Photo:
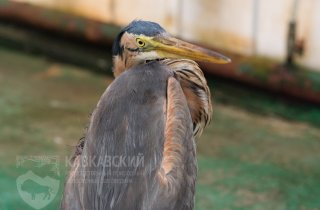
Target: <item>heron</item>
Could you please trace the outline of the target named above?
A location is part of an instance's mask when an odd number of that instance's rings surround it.
[[[195,201],[195,185],[197,173],[196,148],[196,141],[211,118],[212,108],[210,91],[203,73],[196,61],[209,62],[224,64],[231,62],[228,57],[208,49],[183,41],[172,36],[162,27],[154,22],[139,20],[135,20],[121,30],[115,39],[112,49],[114,80],[104,92],[90,118],[86,133],[84,138],[77,147],[66,183],[60,209],[67,210],[136,210],[180,210],[193,209]]]

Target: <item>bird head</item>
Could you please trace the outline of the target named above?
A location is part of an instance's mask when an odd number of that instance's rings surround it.
[[[114,42],[112,51],[113,55],[114,73],[116,77],[122,72],[129,68],[139,64],[154,60],[159,60],[168,58],[171,59],[188,59],[196,61],[208,62],[221,64],[225,64],[231,61],[228,57],[218,53],[175,38],[165,31],[159,24],[149,21],[135,20],[121,30]]]

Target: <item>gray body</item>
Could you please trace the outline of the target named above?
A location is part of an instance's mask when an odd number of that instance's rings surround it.
[[[61,209],[68,210],[107,210],[111,209],[120,210],[148,210],[193,209],[196,173],[196,161],[192,122],[187,103],[178,81],[175,78],[173,91],[178,91],[174,100],[179,101],[175,111],[175,116],[168,116],[168,80],[174,78],[174,73],[165,65],[154,61],[149,63],[136,66],[128,70],[115,79],[102,96],[95,110],[92,115],[85,139],[85,143],[82,153],[76,156],[66,184]],[[164,150],[166,139],[165,131],[169,125],[166,124],[168,117],[176,118],[179,123],[173,126],[177,128],[172,142],[179,146],[180,150],[174,151],[175,160],[169,173],[164,174],[166,182],[159,176],[163,171],[162,161],[164,157]],[[113,157],[126,158],[125,164],[119,164],[118,158],[115,164],[109,162]],[[83,164],[86,158],[92,160],[91,164]],[[106,157],[107,161],[102,164],[100,157]],[[113,183],[118,178],[120,183]]]

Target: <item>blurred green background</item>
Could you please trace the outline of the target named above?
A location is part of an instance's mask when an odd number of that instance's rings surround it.
[[[59,206],[68,169],[68,159],[73,153],[78,142],[84,135],[89,118],[101,95],[112,81],[110,45],[120,26],[128,23],[135,18],[157,21],[174,34],[209,47],[219,47],[233,59],[233,64],[222,67],[204,68],[213,97],[213,120],[197,142],[198,174],[196,197],[196,210],[320,210],[320,76],[317,56],[319,52],[319,24],[320,18],[318,10],[319,1],[306,1],[292,0],[278,1],[186,0],[149,1],[83,0],[79,1],[65,0],[22,0],[18,1],[0,0],[0,191],[0,210],[31,210],[36,209],[24,202],[17,186],[17,179],[31,170],[41,177],[50,176],[60,181],[59,190],[51,194],[55,199],[42,209],[57,210]],[[32,161],[19,165],[21,158],[58,157],[58,171]],[[152,6],[154,11],[147,9]]]
[[[310,210],[320,209],[320,107],[290,100],[233,82],[208,76],[208,81],[213,93],[214,107],[213,120],[197,143],[199,170],[196,198],[196,210],[216,209],[220,210],[235,209]],[[27,169],[16,165],[17,156],[40,155],[54,155],[60,158],[60,190],[53,202],[43,209],[58,209],[66,173],[65,157],[73,153],[74,147],[83,135],[90,115],[101,95],[113,78],[110,74],[97,74],[89,68],[84,68],[59,62],[46,57],[0,47],[0,184],[0,210],[22,210],[33,209],[23,202],[17,190],[16,179]]]

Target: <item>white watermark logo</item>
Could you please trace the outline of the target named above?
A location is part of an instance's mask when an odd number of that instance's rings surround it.
[[[18,168],[19,167],[27,168],[26,172],[18,177],[16,178],[17,189],[23,201],[33,208],[38,210],[43,208],[52,202],[56,196],[58,192],[60,185],[60,180],[58,179],[60,175],[59,168],[59,160],[57,156],[18,156],[16,164]],[[41,169],[42,173],[38,174]],[[47,174],[43,174],[44,170]]]
[[[89,184],[91,183],[100,184],[104,183],[123,184],[130,183],[138,176],[143,175],[144,171],[140,170],[144,167],[144,154],[140,153],[135,156],[113,155],[114,156],[106,155],[95,155],[87,156],[85,155],[79,156],[73,163],[72,158],[65,157],[65,165],[73,170],[72,174],[67,181],[67,183]]]
[[[83,155],[79,156],[74,160],[73,157],[65,157],[64,166],[73,172],[72,174],[66,182],[68,184],[105,184],[109,183],[116,184],[127,184],[132,182],[138,177],[136,176],[144,175],[144,170],[140,170],[144,167],[145,162],[143,153],[140,153],[135,156],[111,155],[95,155],[87,156]],[[22,200],[27,204],[33,208],[39,210],[44,208],[50,204],[58,194],[61,183],[60,182],[61,177],[59,167],[60,160],[59,156],[17,156],[16,161],[16,166],[22,169],[23,173],[17,177],[16,182],[17,190]]]

